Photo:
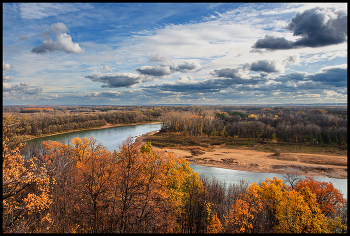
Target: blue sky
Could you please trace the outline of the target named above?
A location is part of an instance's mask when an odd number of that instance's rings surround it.
[[[182,104],[207,105],[274,104],[347,103],[347,3],[142,3],[3,3],[3,105],[139,105]]]

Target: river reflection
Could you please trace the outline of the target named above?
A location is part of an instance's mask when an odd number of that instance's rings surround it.
[[[96,140],[104,145],[110,151],[118,150],[120,145],[129,137],[134,137],[153,131],[157,131],[161,129],[161,123],[154,123],[152,124],[147,124],[123,126],[114,127],[103,129],[97,129],[81,131],[56,135],[53,136],[40,138],[28,141],[28,145],[50,140],[62,142],[67,142],[71,141],[76,137],[82,138],[93,136]],[[280,179],[284,178],[282,174],[252,172],[213,167],[203,166],[191,164],[192,169],[201,175],[204,175],[209,178],[215,175],[215,178],[228,184],[233,183],[237,184],[241,180],[243,180],[250,184],[254,182],[259,182],[263,181],[267,178],[271,179],[275,176]],[[335,187],[343,193],[345,198],[347,195],[347,179],[338,179],[323,177],[315,177],[315,180],[322,181],[331,181]]]

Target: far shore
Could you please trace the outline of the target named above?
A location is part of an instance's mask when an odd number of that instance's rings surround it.
[[[110,128],[114,127],[127,126],[145,124],[151,124],[162,123],[158,121],[153,121],[155,122],[141,122],[125,124],[112,124],[108,123],[105,125],[97,127],[90,128],[84,129],[79,129],[62,132],[59,132],[51,134],[46,134],[38,136],[35,136],[31,135],[29,139],[26,139],[22,141],[25,142],[34,139],[40,138],[53,136],[67,133],[71,133],[80,131],[95,130]]]

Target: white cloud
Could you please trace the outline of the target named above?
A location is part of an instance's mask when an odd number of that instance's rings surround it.
[[[5,63],[7,64],[3,63],[3,70],[10,71],[12,71],[10,70],[14,67],[10,65],[11,64]]]
[[[84,77],[87,78],[94,82],[100,82],[104,83],[101,87],[105,88],[106,87],[112,88],[127,87],[134,87],[141,83],[142,83],[144,77],[141,75],[129,73],[110,73],[106,74],[98,74],[86,76]]]
[[[162,54],[156,53],[158,54],[153,54],[150,56],[149,57],[149,61],[152,62],[164,62],[171,61],[170,57],[167,56]]]
[[[154,66],[142,66],[136,69],[136,71],[142,74],[152,76],[158,76],[162,77],[163,76],[167,76],[171,74],[171,70],[169,66],[163,66],[158,65]]]
[[[19,4],[18,5],[19,11],[22,18],[22,19],[26,19],[33,20],[45,18],[50,16],[54,16],[64,14],[71,12],[78,11],[85,8],[89,8],[89,5],[83,4],[77,4],[55,3],[21,3]]]
[[[187,83],[194,82],[194,78],[192,77],[187,78],[186,76],[180,76],[178,80],[177,79],[176,83]]]
[[[52,32],[56,34],[62,33],[63,32],[67,32],[68,30],[64,24],[62,23],[55,23],[57,24],[52,24],[50,28],[48,29]]]
[[[150,25],[141,32],[137,27],[144,18],[143,11],[135,18],[131,17],[127,7],[121,16],[112,11],[115,9],[105,7],[104,13],[111,13],[106,17],[95,4],[93,11],[75,12],[81,10],[80,4],[49,4],[19,4],[17,12],[24,20],[20,23],[15,21],[16,31],[12,26],[12,21],[7,20],[4,60],[18,70],[14,76],[17,81],[27,81],[35,85],[45,85],[45,94],[59,92],[59,101],[74,101],[74,96],[69,97],[66,93],[83,93],[87,91],[97,94],[102,103],[104,98],[116,97],[117,93],[101,93],[108,88],[120,91],[135,91],[135,87],[140,86],[142,98],[137,96],[129,96],[133,99],[129,101],[121,94],[119,98],[124,102],[145,102],[153,95],[153,101],[160,100],[162,94],[176,94],[179,102],[184,101],[194,94],[205,94],[207,100],[213,99],[218,102],[239,100],[236,96],[245,89],[247,99],[253,89],[272,90],[279,88],[291,91],[295,84],[273,80],[280,75],[264,72],[268,70],[274,72],[285,73],[285,69],[300,74],[305,71],[312,72],[318,71],[321,65],[335,65],[339,63],[346,63],[347,53],[346,44],[329,46],[322,48],[309,48],[259,53],[251,53],[251,48],[257,40],[268,34],[291,40],[295,38],[292,33],[284,28],[299,9],[310,9],[311,5],[299,4],[273,4],[269,5],[251,4],[244,4],[236,10],[226,11],[221,8],[220,13],[211,12],[213,17],[206,18],[193,14],[193,21],[169,22],[170,18]],[[158,95],[153,88],[146,91],[146,86],[159,85],[158,79],[163,79],[169,86],[158,86]],[[255,65],[256,72],[242,71],[238,68],[261,61]],[[220,72],[223,76],[202,82],[210,78],[213,71]],[[13,88],[10,93],[20,93],[18,87],[7,84],[7,88]],[[30,39],[19,43],[19,32]],[[3,72],[13,70],[12,66],[3,64]],[[127,26],[125,21],[121,22],[117,21],[118,16],[130,20]],[[14,77],[4,74],[3,81],[10,81]],[[249,81],[257,83],[258,77],[262,82],[257,84],[244,86]],[[82,21],[74,21],[84,13],[87,17]],[[59,51],[64,53],[48,53],[43,60],[41,53]],[[87,41],[78,43],[77,37],[84,37]],[[305,91],[314,84],[304,83]],[[113,33],[112,38],[104,36],[106,32]],[[38,45],[36,54],[29,50]],[[41,42],[28,48],[38,38]],[[102,74],[113,70],[121,73]],[[73,56],[67,53],[84,53]],[[261,9],[270,9],[271,5],[275,8],[269,11]],[[6,43],[14,41],[19,45]],[[336,90],[328,89],[339,93],[339,86]],[[141,87],[140,83],[150,82]],[[115,13],[114,21],[110,21]],[[17,14],[13,18],[20,19]],[[307,63],[315,63],[305,67]],[[92,68],[89,73],[86,68]],[[229,90],[230,85],[235,89]],[[126,27],[130,31],[123,31]],[[97,41],[93,40],[98,35]],[[17,6],[12,4],[13,9]],[[89,99],[84,100],[87,104]]]
[[[4,77],[3,76],[3,81],[8,81],[13,80],[14,76],[12,75],[8,75]]]
[[[40,45],[32,49],[32,52],[39,53],[46,53],[56,51],[63,51],[67,53],[84,53],[85,51],[79,45],[79,43],[76,43],[72,42],[72,37],[64,32],[69,31],[63,23],[58,23],[56,24],[52,24],[49,30],[56,34],[56,42],[52,39],[45,40],[42,45]]]

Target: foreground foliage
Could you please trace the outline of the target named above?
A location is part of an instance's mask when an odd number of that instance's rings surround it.
[[[3,233],[10,233],[332,233],[347,232],[346,201],[331,183],[322,183],[308,177],[289,187],[277,178],[269,179],[259,184],[254,183],[249,186],[244,183],[227,187],[214,179],[210,181],[199,177],[190,167],[189,163],[182,158],[177,158],[170,152],[153,148],[150,143],[139,146],[127,139],[118,151],[110,152],[92,137],[83,139],[76,138],[70,143],[62,143],[51,141],[43,142],[41,147],[31,148],[24,158],[19,153],[20,147],[9,147],[10,134],[5,126],[5,130],[8,135],[3,135]]]

